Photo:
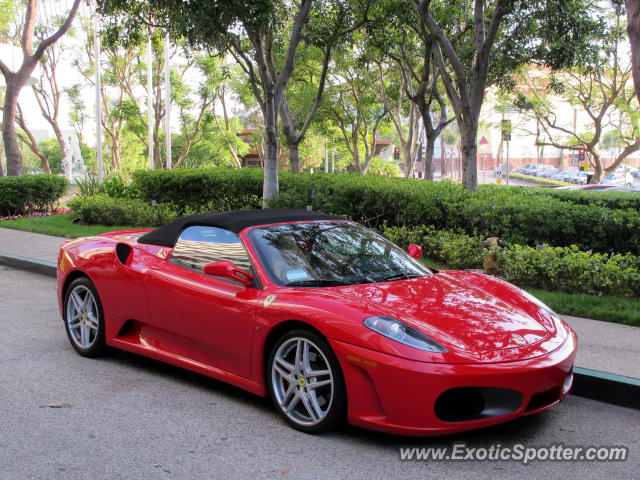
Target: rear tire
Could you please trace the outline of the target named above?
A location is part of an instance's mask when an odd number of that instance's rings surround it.
[[[303,329],[296,329],[281,336],[272,348],[268,358],[266,379],[270,395],[278,411],[290,426],[305,433],[318,433],[332,430],[342,423],[346,415],[347,400],[343,375],[337,358],[326,340],[314,332]]]
[[[65,295],[64,304],[64,322],[67,335],[72,346],[80,355],[87,357],[98,357],[104,355],[108,350],[105,339],[105,327],[103,309],[97,290],[91,281],[86,277],[80,277],[70,284]]]

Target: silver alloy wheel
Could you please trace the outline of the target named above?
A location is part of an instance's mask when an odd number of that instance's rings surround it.
[[[272,388],[278,405],[289,419],[298,424],[305,426],[313,426],[318,424],[325,418],[331,407],[334,395],[334,381],[329,362],[320,348],[308,339],[300,337],[293,337],[284,342],[278,349],[273,359],[271,367],[271,376]]]
[[[78,285],[68,294],[66,309],[66,321],[70,336],[75,344],[82,349],[90,348],[94,343],[98,335],[99,327],[99,315],[96,301],[92,292],[85,285]]]

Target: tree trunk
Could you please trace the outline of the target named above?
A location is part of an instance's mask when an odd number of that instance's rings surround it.
[[[423,159],[424,163],[425,173],[425,179],[428,180],[433,181],[435,177],[434,167],[433,162],[435,147],[435,138],[431,138],[427,137],[426,140],[425,151],[425,155]],[[441,152],[441,165],[443,165],[443,155]],[[443,144],[441,143],[441,149]]]
[[[121,160],[121,156],[120,139],[116,137],[112,139],[111,146],[112,163],[112,167],[114,172],[118,172],[120,169]]]
[[[289,156],[290,167],[293,172],[301,172],[301,167],[299,155],[299,143],[295,142],[288,142]]]
[[[601,182],[602,178],[602,168],[600,162],[595,162],[594,174],[591,180],[590,184],[597,184]]]
[[[22,85],[14,74],[8,78],[5,76],[7,87],[4,100],[3,115],[2,132],[7,165],[7,175],[12,176],[21,176],[24,172],[23,161],[15,125],[18,98]]]
[[[404,142],[402,144],[402,148],[404,160],[403,160],[405,167],[405,178],[413,178],[414,170],[414,164],[412,156],[411,146],[408,143]]]
[[[65,140],[64,136],[60,128],[58,123],[52,121],[50,123],[54,131],[54,134],[59,145],[60,151],[61,149],[62,158],[65,158],[68,152],[67,151],[68,147]],[[49,167],[47,164],[47,171]],[[49,173],[51,172],[46,172]]]
[[[627,30],[631,48],[632,66],[632,71],[636,95],[640,102],[640,1],[636,0],[626,0],[627,18],[628,23]]]
[[[291,171],[296,172],[300,172],[301,168],[299,156],[299,146],[300,140],[293,117],[284,98],[282,100],[280,116],[282,120],[282,129],[289,151],[289,162]]]
[[[470,191],[475,191],[477,184],[477,146],[476,142],[478,125],[476,120],[467,118],[459,122],[459,126],[461,139],[461,155],[462,171],[461,178],[463,186]]]
[[[269,92],[266,96],[266,100],[263,113],[265,124],[265,133],[266,153],[264,161],[263,201],[263,208],[269,208],[269,201],[277,198],[279,190],[278,177],[278,158],[279,150],[278,127],[277,123],[278,117],[278,102],[276,96]]]
[[[441,176],[443,179],[446,175],[446,147],[443,136],[444,135],[440,135],[440,155],[441,167],[440,172],[441,170]]]
[[[156,169],[163,169],[163,162],[161,149],[160,144],[160,140],[159,129],[156,125],[156,128],[153,134],[153,139],[154,149],[153,154],[154,158],[154,162]]]
[[[23,136],[17,133],[18,138],[40,159],[41,167],[45,173],[50,174],[51,172],[49,165],[48,158],[40,148],[37,141],[29,129],[24,121],[22,110],[19,102],[17,105],[17,114],[15,118],[16,123],[23,132],[25,136]]]
[[[358,130],[354,128],[354,132],[352,134],[352,142],[353,148],[352,155],[355,167],[357,171],[364,174],[365,172],[362,168],[360,162],[360,154],[358,142]]]

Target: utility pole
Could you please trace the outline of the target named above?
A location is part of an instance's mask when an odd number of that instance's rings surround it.
[[[148,151],[149,155],[148,162],[148,167],[153,170],[155,166],[154,157],[154,140],[153,135],[154,131],[153,124],[154,115],[153,108],[153,70],[152,63],[153,59],[152,54],[151,30],[147,40],[147,106],[148,112],[147,116],[148,128]]]
[[[101,73],[100,69],[101,63],[100,21],[96,6],[94,2],[94,37],[95,77],[95,113],[96,125],[95,129],[96,145],[97,175],[98,184],[102,184],[104,180],[103,160],[102,141],[102,126],[101,122],[102,118],[101,93]],[[71,163],[70,168],[72,170],[73,157],[69,158]]]
[[[165,34],[164,46],[165,68],[165,142],[166,164],[167,169],[172,169],[172,160],[171,149],[172,145],[171,132],[171,96],[170,69],[169,62],[170,58],[169,53],[169,38],[168,34]]]

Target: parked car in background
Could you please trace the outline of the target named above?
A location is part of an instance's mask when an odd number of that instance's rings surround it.
[[[554,175],[557,175],[562,170],[554,167],[549,167],[540,173],[539,177],[551,179]]]
[[[542,167],[542,165],[531,163],[527,163],[529,164],[526,164],[522,167],[515,170],[518,173],[530,175],[534,172],[538,170]]]
[[[614,173],[615,174],[610,174],[605,177],[600,184],[605,185],[620,186],[624,185],[624,174]]]

